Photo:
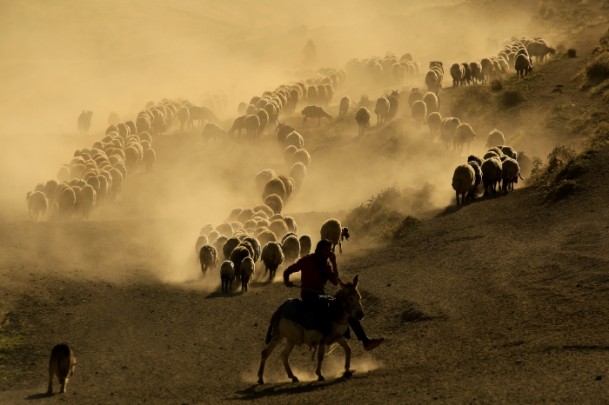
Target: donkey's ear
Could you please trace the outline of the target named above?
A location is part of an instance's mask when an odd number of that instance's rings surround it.
[[[338,283],[341,287],[342,288],[346,287],[346,284],[339,278],[337,279]]]
[[[357,287],[359,280],[359,275],[356,275],[353,280],[353,286],[356,287]]]

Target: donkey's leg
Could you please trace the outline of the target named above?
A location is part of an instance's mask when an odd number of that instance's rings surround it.
[[[321,372],[321,368],[324,356],[325,356],[326,345],[324,343],[320,343],[318,346],[318,356],[317,363],[316,374],[318,377],[318,381],[324,381],[325,379]]]
[[[345,355],[345,370],[343,374],[343,378],[347,378],[352,376],[353,372],[354,371],[350,370],[350,365],[351,349],[346,339],[345,338],[341,338],[336,342],[344,349]]]
[[[263,375],[264,371],[265,363],[267,359],[273,351],[280,341],[280,339],[273,338],[269,344],[262,350],[261,355],[261,359],[258,372],[258,384],[264,384]]]
[[[281,356],[282,362],[283,360],[284,367],[288,375],[288,377],[292,379],[292,382],[299,382],[298,378],[294,375],[291,369],[288,361],[289,355],[294,347],[294,343],[289,340],[287,340],[287,344],[284,350],[282,351]]]

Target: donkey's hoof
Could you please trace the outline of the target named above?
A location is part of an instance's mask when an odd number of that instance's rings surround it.
[[[299,380],[296,376],[292,376],[294,377],[291,377],[293,383],[294,382],[299,382]]]
[[[325,377],[323,375],[319,375],[318,377],[318,381],[325,381]]]
[[[258,379],[258,384],[261,385],[265,384],[264,383],[263,379],[261,378]]]
[[[342,378],[350,378],[352,375],[353,377],[354,371],[352,370],[347,370],[343,373]]]

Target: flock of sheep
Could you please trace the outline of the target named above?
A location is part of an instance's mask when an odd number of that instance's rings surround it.
[[[222,292],[231,292],[235,279],[240,283],[241,291],[247,291],[250,282],[255,273],[257,262],[262,262],[266,273],[262,275],[272,282],[278,268],[283,264],[288,265],[311,252],[312,238],[307,234],[298,235],[298,226],[293,217],[282,214],[285,206],[301,188],[311,162],[311,156],[305,147],[304,136],[294,128],[278,121],[279,112],[294,113],[298,101],[315,102],[324,105],[330,102],[334,93],[334,88],[340,86],[346,77],[339,71],[325,70],[323,75],[309,81],[308,86],[301,82],[291,85],[283,85],[274,90],[252,98],[247,106],[239,106],[246,113],[237,118],[227,134],[235,137],[245,124],[247,136],[255,139],[260,136],[268,124],[274,125],[278,144],[288,168],[287,173],[281,175],[269,168],[262,170],[255,175],[254,181],[261,198],[260,203],[250,208],[234,208],[224,222],[216,226],[209,224],[203,226],[194,244],[203,274],[219,265]],[[320,238],[329,239],[342,250],[341,241],[349,238],[348,229],[342,227],[337,219],[331,218],[320,227]],[[328,115],[321,105],[310,104],[301,111],[304,116],[303,127],[308,118],[318,118]],[[204,133],[209,133],[210,127],[206,126]]]
[[[204,275],[218,267],[223,292],[232,291],[234,279],[239,281],[242,291],[246,291],[259,262],[263,262],[266,277],[272,282],[278,267],[290,264],[311,251],[312,237],[306,234],[298,235],[298,227],[293,217],[283,214],[285,206],[301,188],[311,164],[311,156],[305,147],[304,136],[294,128],[279,121],[280,115],[293,115],[300,104],[305,106],[301,111],[304,128],[309,119],[333,119],[324,108],[332,102],[336,90],[351,76],[387,84],[402,83],[405,78],[419,75],[419,64],[408,53],[399,58],[389,52],[384,58],[355,59],[347,63],[345,70],[321,69],[314,78],[280,86],[238,106],[239,115],[228,130],[221,128],[220,121],[210,108],[196,106],[185,100],[175,101],[165,99],[158,103],[149,103],[137,116],[135,121],[120,122],[107,128],[103,138],[91,147],[75,151],[73,159],[59,170],[57,179],[38,184],[27,196],[30,217],[35,220],[49,210],[65,217],[78,212],[85,219],[95,206],[105,201],[111,201],[121,193],[123,180],[128,174],[143,168],[150,171],[157,157],[152,146],[153,138],[173,130],[202,129],[203,138],[209,140],[227,137],[240,137],[243,131],[250,140],[258,139],[268,128],[273,128],[288,169],[281,175],[269,168],[257,172],[254,180],[261,197],[260,203],[250,208],[235,208],[222,224],[203,226],[194,246]],[[483,185],[485,194],[497,191],[498,184],[506,194],[520,178],[519,154],[506,144],[501,131],[494,130],[488,135],[487,152],[481,157],[470,155],[466,164],[460,165],[454,171],[452,186],[456,193],[458,205],[477,196],[479,186]],[[433,137],[438,136],[445,147],[461,153],[477,136],[470,124],[463,122],[457,117],[441,117],[439,96],[444,76],[444,67],[442,61],[431,61],[424,80],[428,90],[425,94],[417,88],[412,89],[408,98],[411,115],[419,128],[426,122]],[[515,70],[520,77],[531,71],[534,56],[540,62],[555,51],[542,39],[522,39],[513,41],[495,56],[472,63],[453,64],[450,69],[454,87],[488,82]],[[394,90],[377,99],[374,108],[378,126],[396,117],[399,107],[399,92]],[[332,217],[320,227],[320,237],[330,239],[342,252],[341,241],[349,238],[349,231]],[[370,126],[372,104],[363,96],[353,115],[362,136]],[[351,113],[354,104],[347,95],[339,101],[339,115],[344,117]],[[78,120],[78,128],[82,133],[89,129],[92,112],[83,112]]]

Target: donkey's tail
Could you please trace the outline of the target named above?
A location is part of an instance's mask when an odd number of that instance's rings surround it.
[[[267,334],[265,340],[265,344],[269,344],[272,338],[273,334],[273,332],[277,329],[279,321],[281,317],[285,303],[278,307],[278,308],[273,314],[271,318],[269,326],[267,330]]]

